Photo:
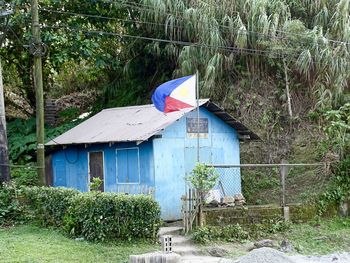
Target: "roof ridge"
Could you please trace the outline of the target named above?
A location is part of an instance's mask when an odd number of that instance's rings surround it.
[[[119,110],[124,109],[122,110],[127,109],[144,108],[150,107],[154,107],[154,104],[146,104],[142,105],[127,106],[121,107],[116,107],[104,109],[100,112],[104,111]],[[211,100],[208,98],[202,98],[204,99],[200,99],[198,100],[202,103],[204,103]],[[195,105],[194,108],[196,107]]]
[[[133,109],[137,108],[141,108],[154,107],[154,105],[152,104],[144,104],[146,105],[142,105],[128,106],[120,107],[116,107],[104,109],[100,112],[106,111],[117,110]]]

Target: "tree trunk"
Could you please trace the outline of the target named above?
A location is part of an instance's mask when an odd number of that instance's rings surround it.
[[[0,61],[0,183],[6,182],[10,180],[9,162],[8,153],[8,146],[6,130],[5,106],[4,101],[2,74],[1,59]]]
[[[288,73],[288,69],[285,59],[283,59],[284,70],[285,76],[286,93],[287,97],[288,111],[291,121],[293,117],[292,109],[291,100],[291,98],[289,88]]]

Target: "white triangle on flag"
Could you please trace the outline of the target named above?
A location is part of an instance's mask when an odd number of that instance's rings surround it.
[[[181,84],[176,88],[173,90],[169,96],[180,101],[190,105],[194,107],[196,104],[196,77],[194,74],[193,76]]]

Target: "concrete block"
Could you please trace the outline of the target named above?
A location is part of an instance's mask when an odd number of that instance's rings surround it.
[[[161,237],[161,241],[162,251],[164,253],[171,253],[172,251],[172,236],[170,235],[165,235]]]
[[[131,255],[129,258],[129,263],[180,263],[181,257],[181,256],[175,253],[168,253],[152,252],[154,253],[150,253],[139,255]]]
[[[289,207],[283,207],[283,216],[285,221],[289,221],[290,219],[290,211]]]

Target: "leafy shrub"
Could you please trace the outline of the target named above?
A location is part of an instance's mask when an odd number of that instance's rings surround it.
[[[327,142],[330,148],[339,154],[341,158],[345,157],[350,151],[350,103],[345,103],[343,106],[336,110],[327,111],[324,115],[326,122],[324,129],[327,136]]]
[[[206,243],[210,241],[214,241],[217,240],[230,242],[235,241],[241,241],[249,239],[249,235],[248,231],[245,230],[238,224],[234,225],[222,226],[208,226],[202,227],[195,229],[192,235],[193,240],[199,243]]]
[[[21,213],[21,208],[17,198],[18,194],[18,190],[14,184],[10,183],[11,184],[6,184],[0,185],[0,225],[7,223],[11,223],[18,218]]]
[[[73,197],[71,205],[65,218],[65,230],[73,236],[81,236],[89,240],[127,239],[140,238],[155,238],[160,225],[160,209],[158,204],[151,197],[143,196],[134,196],[109,193],[90,192],[88,193],[80,194]]]
[[[93,191],[100,191],[100,189],[103,183],[103,180],[99,179],[101,178],[95,177],[93,178],[92,179],[90,183],[90,190]]]
[[[212,241],[223,241],[230,242],[239,241],[243,241],[247,240],[251,238],[260,238],[265,237],[269,235],[284,232],[290,229],[291,223],[286,221],[282,218],[277,218],[273,219],[265,220],[259,224],[254,224],[241,226],[239,224],[223,226],[208,226],[202,227],[195,229],[191,236],[193,240],[199,243],[206,243]]]
[[[66,122],[71,121],[76,118],[80,115],[80,110],[78,108],[74,107],[70,107],[68,108],[63,110],[58,113],[61,122]]]
[[[62,228],[72,236],[76,236],[83,237],[88,240],[93,240],[100,241],[112,239],[120,239],[129,240],[137,238],[148,239],[155,239],[160,226],[160,208],[157,202],[150,197],[141,195],[137,196],[120,194],[95,192],[81,193],[76,190],[64,188],[38,187],[17,187],[13,184],[4,184],[0,189],[0,224],[16,222],[20,219],[33,220],[45,226],[52,226]]]
[[[338,163],[334,164],[333,170],[334,176],[333,174],[332,180],[325,192],[320,195],[317,201],[319,215],[322,215],[327,209],[327,207],[333,204],[338,204],[343,201],[350,198],[350,156],[348,156]]]
[[[38,177],[36,169],[31,167],[21,167],[17,168],[11,168],[11,178],[14,183],[18,186],[33,186],[38,185]],[[32,165],[34,168],[35,164],[34,164],[29,164]]]
[[[20,164],[26,164],[34,161],[36,146],[36,121],[34,117],[30,119],[26,120],[17,119],[8,123],[8,127],[7,131],[9,148],[9,155],[10,159],[13,163]],[[81,120],[77,120],[77,121],[65,123],[57,127],[46,127],[45,132],[46,138],[46,142],[55,137],[70,129],[75,126],[81,122]]]
[[[22,201],[25,203],[27,216],[31,217],[36,220],[41,224],[47,226],[55,226],[59,227],[63,225],[63,220],[67,210],[71,203],[72,197],[78,194],[78,191],[72,189],[62,188],[40,187],[24,187],[22,190]]]
[[[197,163],[191,174],[187,179],[192,185],[192,186],[202,194],[206,194],[209,191],[216,185],[219,174],[216,172],[214,167],[210,167],[205,165],[206,164]]]
[[[275,217],[277,218],[263,220],[262,223],[257,224],[253,224],[249,226],[249,232],[251,237],[254,238],[259,238],[264,237],[268,235],[284,232],[289,230],[291,226],[291,222],[285,221],[283,217]]]

